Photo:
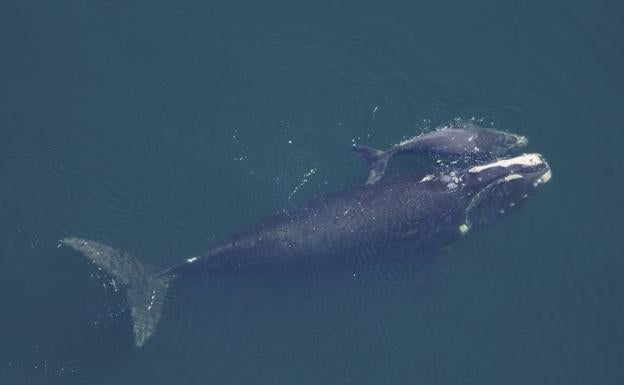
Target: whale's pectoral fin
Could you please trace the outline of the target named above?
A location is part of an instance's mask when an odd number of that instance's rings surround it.
[[[369,147],[356,145],[356,146],[351,147],[351,150],[364,158],[368,162],[370,171],[369,172],[369,176],[366,184],[373,184],[379,180],[383,175],[387,166],[389,158],[390,157],[388,153],[380,150]]]
[[[131,255],[108,246],[94,241],[76,238],[64,238],[60,242],[84,254],[87,258],[121,285],[125,290],[133,324],[134,343],[138,347],[142,346],[149,338],[155,330],[161,314],[165,296],[169,283],[173,276],[169,275],[156,274],[148,266],[144,265]]]

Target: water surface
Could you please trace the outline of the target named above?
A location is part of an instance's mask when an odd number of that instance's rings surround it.
[[[623,284],[621,146],[624,141],[621,119],[624,83],[623,7],[615,2],[533,1],[511,4],[492,0],[396,2],[261,1],[7,1],[0,12],[0,173],[0,384],[406,384],[624,384]],[[499,127],[530,137],[530,150],[545,154],[553,169],[553,180],[524,208],[488,230],[470,236],[433,255],[429,262],[392,263],[358,271],[335,271],[311,275],[225,277],[179,281],[172,287],[158,331],[142,349],[132,347],[130,322],[122,294],[80,256],[57,245],[60,237],[70,235],[101,240],[163,268],[217,244],[222,238],[279,209],[296,205],[317,194],[362,184],[368,174],[364,163],[344,151],[353,143],[386,147],[404,138],[459,119]],[[411,167],[406,158],[391,167],[390,174]]]

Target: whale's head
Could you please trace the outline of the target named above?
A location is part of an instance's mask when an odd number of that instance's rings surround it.
[[[524,147],[528,144],[528,139],[524,136],[497,130],[488,128],[473,128],[477,133],[474,144],[480,148],[489,150],[490,154],[496,156],[501,156],[508,155],[519,152]]]
[[[467,206],[465,223],[461,225],[459,230],[463,233],[476,226],[481,226],[492,222],[510,212],[515,210],[539,190],[541,186],[548,182],[552,175],[550,167],[541,154],[533,153],[499,160],[474,166],[465,171],[462,176],[462,182],[470,196],[470,200]]]

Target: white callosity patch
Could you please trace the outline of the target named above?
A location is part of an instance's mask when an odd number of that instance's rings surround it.
[[[467,233],[470,229],[470,228],[466,223],[459,225],[459,231],[463,234]]]
[[[507,135],[511,135],[516,138],[516,145],[519,146],[526,146],[528,143],[528,138],[524,136],[520,135],[513,134],[509,134]]]
[[[541,184],[547,183],[552,177],[552,172],[549,170],[547,170],[541,177],[534,182],[533,186],[536,187]]]
[[[552,174],[551,170],[549,170],[543,174],[538,180],[541,184],[546,183],[552,178]]]
[[[506,176],[505,175],[504,181],[507,182],[512,180],[519,179],[523,178],[523,176],[519,174],[511,174]]]
[[[188,258],[187,261],[188,263],[192,263],[198,259],[197,257],[190,257],[192,258]]]
[[[439,180],[443,183],[445,183],[448,190],[453,190],[460,186],[460,183],[462,187],[463,186],[461,177],[459,177],[455,171],[451,171],[450,174],[440,174]]]
[[[541,155],[534,153],[532,154],[524,154],[516,157],[504,159],[489,163],[473,167],[468,170],[471,173],[478,173],[484,170],[494,167],[502,167],[507,168],[511,166],[517,165],[528,166],[533,166],[540,165],[545,163]]]

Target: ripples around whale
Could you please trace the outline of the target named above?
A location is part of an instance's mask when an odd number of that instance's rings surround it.
[[[80,4],[63,1],[11,4],[1,16],[0,44],[8,54],[0,65],[4,92],[0,106],[4,136],[0,144],[4,249],[0,283],[3,307],[0,382],[41,384],[170,383],[388,383],[535,382],[535,378],[587,382],[590,366],[594,382],[608,383],[621,349],[609,343],[619,334],[603,311],[621,299],[616,254],[618,214],[599,218],[594,214],[614,211],[601,205],[618,201],[612,192],[595,189],[617,174],[617,140],[611,140],[608,129],[619,124],[612,111],[617,111],[619,68],[616,11],[561,3],[512,5],[492,2],[410,4],[301,2],[122,2],[114,0]],[[127,343],[133,332],[123,293],[107,277],[56,244],[60,237],[76,235],[112,244],[162,268],[210,246],[265,214],[300,204],[318,194],[361,184],[368,168],[345,151],[354,143],[385,147],[437,127],[470,122],[526,135],[561,168],[549,196],[487,236],[479,236],[418,261],[402,261],[371,267],[298,276],[239,276],[189,280],[169,291],[159,331],[144,349],[137,350]],[[577,336],[604,343],[600,362],[581,353],[598,348],[573,339]],[[419,160],[405,159],[387,169],[391,175],[412,167]]]

